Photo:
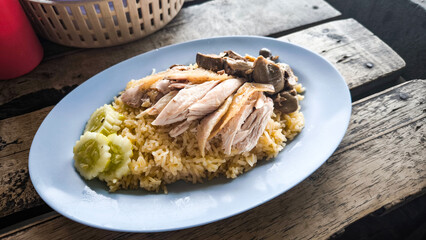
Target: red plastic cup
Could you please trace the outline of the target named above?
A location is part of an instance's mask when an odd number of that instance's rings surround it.
[[[43,56],[43,49],[33,29],[18,0],[0,0],[0,80],[15,78],[27,73],[34,69],[40,62]]]

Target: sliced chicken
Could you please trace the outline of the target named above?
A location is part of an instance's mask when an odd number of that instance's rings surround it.
[[[141,107],[142,103],[150,100],[148,96],[146,95],[146,91],[142,89],[138,86],[135,86],[128,89],[120,96],[123,103],[131,107],[136,108]]]
[[[242,79],[238,79],[232,78],[234,79],[229,79],[222,82],[216,86],[211,90],[201,99],[189,107],[188,120],[190,121],[195,120],[201,118],[214,111],[232,94],[246,81]]]
[[[274,87],[269,84],[265,84],[253,83],[245,82],[238,90],[234,97],[231,105],[229,109],[225,115],[218,123],[214,128],[209,138],[210,139],[214,137],[240,110],[252,96],[255,92],[274,92]]]
[[[160,99],[151,107],[145,110],[144,113],[151,115],[158,115],[165,107],[178,93],[178,91],[171,91],[165,95]]]
[[[260,137],[263,133],[266,127],[266,126],[270,119],[273,112],[273,103],[271,98],[265,97],[262,93],[262,98],[264,98],[264,102],[263,106],[253,111],[242,126],[240,131],[237,133],[233,144],[239,153],[251,151],[256,145]]]
[[[264,94],[261,92],[256,92],[251,96],[254,98],[251,98],[247,101],[245,103],[240,109],[238,113],[232,117],[228,123],[224,126],[220,132],[221,137],[222,141],[222,145],[225,154],[230,155],[236,133],[239,131],[242,125],[247,118],[252,112],[255,104],[257,100],[259,94]]]
[[[186,80],[194,84],[204,83],[205,82],[210,81],[214,81],[218,80],[221,81],[232,78],[233,77],[226,74],[218,74],[211,71],[200,68],[195,68],[197,69],[192,69],[185,71],[176,71],[172,72],[169,74],[167,74],[166,78],[172,80]]]
[[[217,110],[209,115],[202,119],[198,127],[197,132],[197,138],[200,151],[203,157],[205,154],[205,148],[210,134],[214,127],[225,114],[228,110],[232,102],[233,96],[229,96],[226,100]]]
[[[211,89],[217,85],[221,81],[209,81],[189,88],[185,88],[179,91],[177,95],[169,102],[152,123],[154,125],[165,125],[174,123],[179,122],[186,119],[188,112],[188,108],[194,103],[205,96]]]
[[[168,71],[161,72],[154,74],[148,76],[138,80],[133,80],[128,83],[126,87],[126,90],[131,88],[134,87],[139,86],[140,88],[140,90],[146,90],[152,86],[155,83],[160,80],[164,79],[164,77],[172,70],[166,70]]]
[[[150,89],[153,89],[158,91],[163,94],[166,94],[171,91],[177,89],[182,89],[189,84],[190,84],[190,82],[185,80],[175,80],[163,79],[156,82],[152,85],[151,85]]]
[[[266,100],[266,96],[262,95],[260,95],[262,96],[258,98],[256,102],[254,107],[257,109],[258,109],[264,106]]]
[[[245,130],[241,129],[236,135],[233,143],[234,145],[244,140],[244,138],[246,138],[250,132],[249,130]],[[262,94],[257,100],[254,106],[256,110],[261,108],[264,106],[266,98],[265,95]],[[251,124],[250,121],[251,121],[255,120],[252,118],[248,118],[244,123],[244,125]]]
[[[134,108],[138,108],[142,106],[148,106],[152,104],[157,98],[161,92],[162,88],[161,84],[158,85],[159,89],[155,86],[157,82],[163,79],[166,75],[169,70],[168,71],[162,72],[145,77],[139,80],[133,80],[128,83],[125,90],[120,97],[121,97],[123,103],[129,106]],[[153,91],[157,91],[154,93]]]
[[[158,91],[163,94],[168,94],[166,93],[170,92],[170,88],[169,87],[171,83],[169,80],[163,79],[164,80],[160,80],[153,84],[150,88]]]
[[[190,126],[192,123],[192,121],[184,121],[178,125],[169,132],[169,135],[174,138],[180,135],[186,131]]]
[[[139,86],[140,90],[147,90],[152,86],[153,88],[157,88],[154,84],[161,80],[174,80],[180,82],[185,81],[190,82],[193,84],[199,84],[207,81],[220,80],[222,81],[231,78],[231,76],[224,74],[218,74],[214,72],[200,68],[195,68],[187,66],[176,66],[172,68],[165,71],[154,74],[143,78],[139,80],[133,80],[128,83],[126,87],[126,90],[133,87]],[[159,87],[159,90],[164,88]],[[162,82],[165,84],[167,82]]]
[[[189,84],[189,82],[185,81],[174,81],[167,87],[170,89],[182,89],[186,87],[190,87]]]
[[[146,107],[156,102],[157,99],[163,95],[174,89],[181,89],[185,87],[189,84],[199,84],[208,81],[222,81],[231,78],[231,76],[224,74],[219,74],[206,70],[198,68],[186,67],[184,68],[176,66],[163,72],[151,75],[136,81],[135,80],[131,81],[127,84],[126,89],[121,96],[124,103],[129,106],[134,108],[138,108],[142,106]],[[156,90],[157,94],[154,94],[149,90]],[[152,101],[148,101],[149,98]]]

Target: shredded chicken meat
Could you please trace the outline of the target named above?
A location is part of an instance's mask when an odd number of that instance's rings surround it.
[[[249,56],[243,57],[232,51],[226,51],[218,55],[198,53],[196,57],[197,66],[174,65],[167,70],[129,83],[121,96],[123,103],[130,107],[135,108],[146,107],[137,118],[146,114],[156,116],[152,124],[157,126],[172,125],[169,135],[175,138],[189,129],[196,127],[198,144],[202,156],[204,157],[208,141],[217,136],[222,142],[223,150],[225,154],[248,152],[254,148],[271,118],[274,108],[286,114],[298,110],[297,94],[294,87],[298,80],[289,66],[283,63],[276,63],[278,56],[273,57],[268,49],[261,49],[257,58]]]

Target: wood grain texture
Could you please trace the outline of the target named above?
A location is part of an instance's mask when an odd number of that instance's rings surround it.
[[[424,9],[426,12],[426,0],[409,0],[413,3],[416,4],[420,7]]]
[[[29,149],[33,138],[38,128],[44,119],[53,107],[47,107],[36,112],[30,113],[0,121],[0,158],[12,155]]]
[[[20,158],[12,157],[14,152],[29,150],[32,139],[39,125],[52,107],[48,107],[31,113],[16,117],[0,120],[0,137],[3,141],[0,146],[0,161],[9,161],[8,159],[14,159],[14,161],[27,162],[27,156]],[[323,25],[331,32],[338,32],[345,28],[355,27],[355,31],[347,31],[340,37],[347,39],[357,39],[351,35],[360,32],[364,32],[369,30],[363,29],[361,25],[352,19],[347,20],[339,21],[335,24],[329,23],[303,30],[299,33],[291,34],[289,38],[293,42],[300,44],[304,42],[306,37],[321,31]],[[360,68],[355,76],[353,69],[345,66],[340,69],[341,74],[347,79],[352,79],[353,82],[362,82],[365,76],[370,74],[370,72],[374,72],[374,76],[379,78],[389,73],[385,70],[394,71],[396,68],[386,68],[381,71],[377,71],[373,69],[365,68]],[[321,55],[323,50],[328,52],[338,48],[342,51],[348,49],[352,49],[358,44],[355,42],[348,42],[347,44],[341,45],[332,40],[328,40],[326,37],[311,38],[311,45],[316,46],[324,44],[323,48],[316,49]],[[25,205],[20,205],[18,203],[14,209],[9,209],[8,212],[12,211],[16,212],[26,208]],[[0,216],[4,216],[4,205],[0,204]],[[6,176],[10,172],[5,172],[0,168],[0,176]],[[371,41],[376,41],[375,35],[369,35]],[[22,170],[19,168],[9,168],[12,172]],[[394,58],[400,58],[395,53]],[[386,47],[383,43],[378,46]],[[19,198],[12,201],[21,201]],[[6,183],[5,190],[9,187]],[[334,63],[335,67],[340,63]],[[370,81],[375,81],[371,77]],[[28,125],[27,121],[31,122]],[[26,195],[21,196],[26,198]]]
[[[63,217],[49,218],[35,226],[31,226],[5,235],[5,239],[36,239],[53,238],[90,239],[94,238],[111,239],[123,238],[130,239],[225,239],[229,238],[242,239],[324,239],[360,218],[385,205],[392,205],[409,196],[426,190],[426,166],[424,157],[426,153],[426,80],[415,80],[400,85],[357,102],[353,104],[353,112],[348,131],[338,151],[321,167],[304,181],[286,193],[254,209],[225,220],[203,226],[179,231],[149,234],[134,234],[111,232],[87,227],[69,220]],[[393,119],[401,119],[396,123]],[[378,127],[381,122],[384,126]]]
[[[405,63],[403,59],[385,43],[354,19],[347,19],[345,20],[335,21],[310,28],[309,31],[301,31],[279,38],[282,40],[297,44],[320,54],[336,66],[337,69],[343,74],[348,85],[351,89],[355,89],[366,84],[389,75],[405,67]]]
[[[24,150],[0,160],[0,203],[1,207],[0,218],[16,212],[17,209],[23,210],[40,205],[44,203],[37,194],[31,182],[28,170],[28,162],[20,161],[20,159],[28,159],[29,150]]]
[[[39,126],[45,117],[50,111],[52,107],[39,110],[36,114],[31,113],[12,118],[7,119],[0,122],[0,210],[0,218],[16,212],[17,209],[24,210],[39,205],[44,203],[37,194],[30,181],[28,170],[28,160],[22,162],[22,159],[28,159],[29,149],[33,138]]]
[[[55,89],[59,90],[65,87],[79,84],[99,72],[119,62],[139,54],[164,46],[191,40],[216,36],[233,35],[269,35],[338,16],[340,13],[322,0],[271,0],[266,2],[258,0],[236,0],[232,1],[222,0],[216,0],[194,5],[181,10],[177,16],[163,29],[143,39],[124,45],[109,48],[88,50],[57,58],[52,61],[46,61],[42,63],[32,72],[19,78],[0,82],[0,106],[14,99],[45,89]]]

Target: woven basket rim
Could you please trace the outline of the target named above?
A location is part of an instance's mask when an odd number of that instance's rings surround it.
[[[121,44],[145,37],[162,28],[175,17],[181,9],[184,2],[183,0],[92,0],[85,1],[79,0],[20,0],[28,13],[38,33],[48,39],[59,44],[68,46],[88,48],[112,46]]]

